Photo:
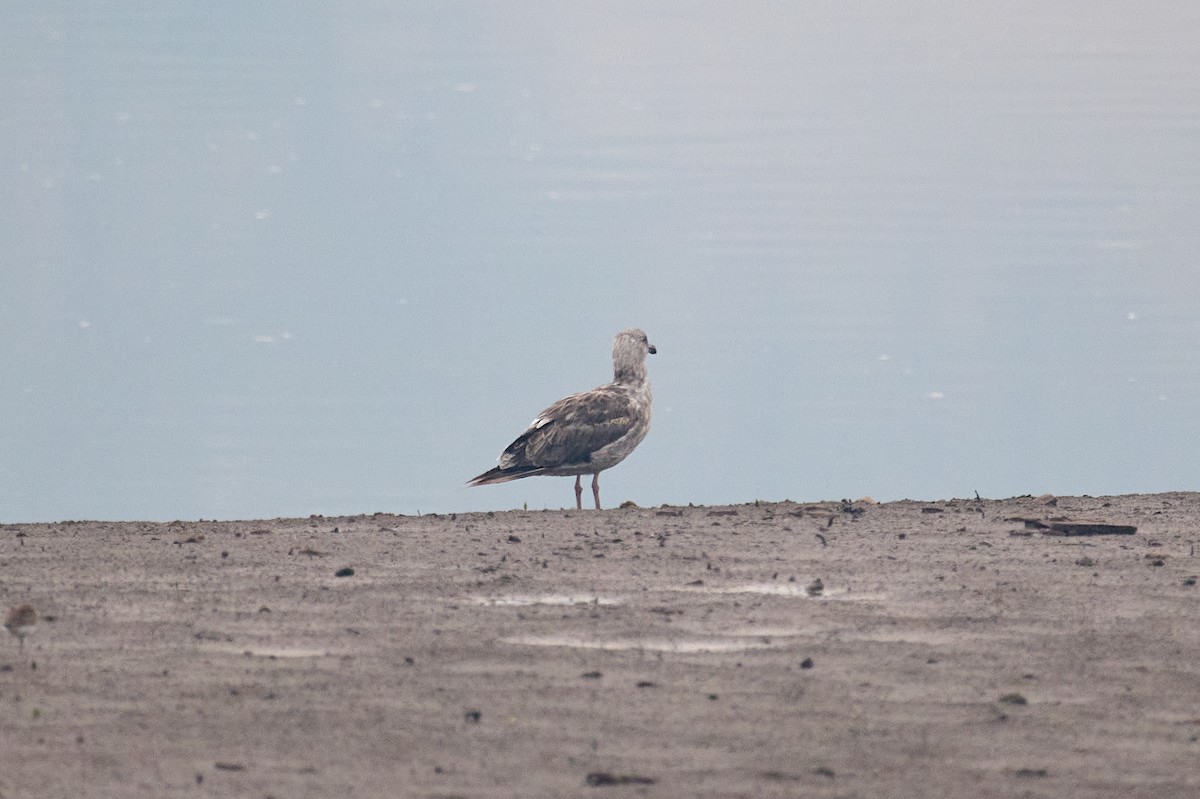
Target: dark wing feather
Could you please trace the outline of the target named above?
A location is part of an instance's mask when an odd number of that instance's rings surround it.
[[[541,468],[552,468],[586,464],[590,462],[592,454],[619,439],[629,431],[633,420],[633,404],[627,394],[621,391],[605,387],[591,391],[570,396],[547,408],[537,419],[541,424],[530,429],[522,438],[528,437],[524,445],[525,458],[529,463]]]
[[[593,390],[569,396],[553,404],[538,415],[533,424],[505,449],[500,458],[498,466],[472,479],[468,484],[479,485],[502,482],[565,468],[586,467],[594,453],[626,435],[634,424],[635,409],[633,402],[625,391],[613,386],[604,386]]]
[[[628,432],[633,420],[633,403],[624,391],[604,387],[564,398],[542,412],[532,426],[507,448],[501,458],[501,467],[506,471],[513,469],[550,469],[587,464],[595,452],[619,439]]]

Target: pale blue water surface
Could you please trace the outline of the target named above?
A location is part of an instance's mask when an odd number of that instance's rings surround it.
[[[465,487],[547,403],[609,379],[611,335],[625,326],[643,326],[660,351],[649,363],[656,398],[654,428],[637,453],[601,478],[605,505],[950,496],[1161,491],[1200,488],[1200,5],[1193,2],[580,2],[77,3],[17,0],[0,7],[0,520],[229,518],[387,511],[408,513],[574,505],[570,478],[542,478],[483,488]]]

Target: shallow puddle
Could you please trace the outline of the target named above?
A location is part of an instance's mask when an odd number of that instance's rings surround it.
[[[283,647],[241,647],[229,645],[223,645],[218,647],[213,647],[216,651],[243,656],[274,658],[299,658],[322,657],[330,654],[328,650],[311,648]]]
[[[476,597],[470,597],[469,601],[477,605],[503,607],[508,606],[522,606],[545,605],[561,606],[592,605],[612,606],[622,604],[621,600],[615,598],[586,594],[549,594],[547,595],[519,595]]]
[[[593,649],[616,651],[636,650],[684,654],[705,653],[723,653],[771,648],[778,644],[763,635],[750,638],[692,638],[670,639],[659,638],[637,639],[585,639],[569,636],[546,635],[542,636],[519,636],[500,639],[505,643],[517,645]]]
[[[815,600],[825,600],[830,599],[843,601],[880,599],[882,594],[856,593],[846,588],[822,588],[818,593],[809,593],[808,583],[792,582],[781,583],[775,582],[762,582],[724,585],[712,585],[684,586],[675,590],[687,592],[718,594],[753,594],[792,597]]]

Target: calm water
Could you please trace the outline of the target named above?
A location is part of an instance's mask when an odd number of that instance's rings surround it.
[[[490,488],[465,488],[545,404],[608,379],[610,338],[622,326],[643,326],[660,352],[649,361],[656,399],[654,430],[633,457],[601,478],[606,505],[774,500],[1154,491],[1200,488],[1200,5],[1192,2],[643,3],[307,2],[247,10],[241,4],[61,3],[27,0],[0,7],[0,370],[0,522],[71,518],[160,519],[552,507],[574,504],[569,478],[533,479]]]

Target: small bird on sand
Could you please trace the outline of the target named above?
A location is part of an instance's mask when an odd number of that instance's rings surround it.
[[[4,623],[5,629],[11,634],[17,637],[19,644],[19,650],[23,651],[24,638],[35,630],[38,619],[35,609],[29,604],[22,604],[11,608]]]
[[[504,450],[496,467],[470,480],[472,486],[504,482],[535,475],[575,476],[576,509],[582,509],[581,475],[593,474],[592,487],[596,510],[601,508],[598,477],[600,472],[616,465],[626,458],[645,437],[650,426],[652,395],[645,367],[645,355],[657,353],[642,330],[631,328],[617,333],[613,346],[613,382],[562,399],[542,411],[524,432]]]

